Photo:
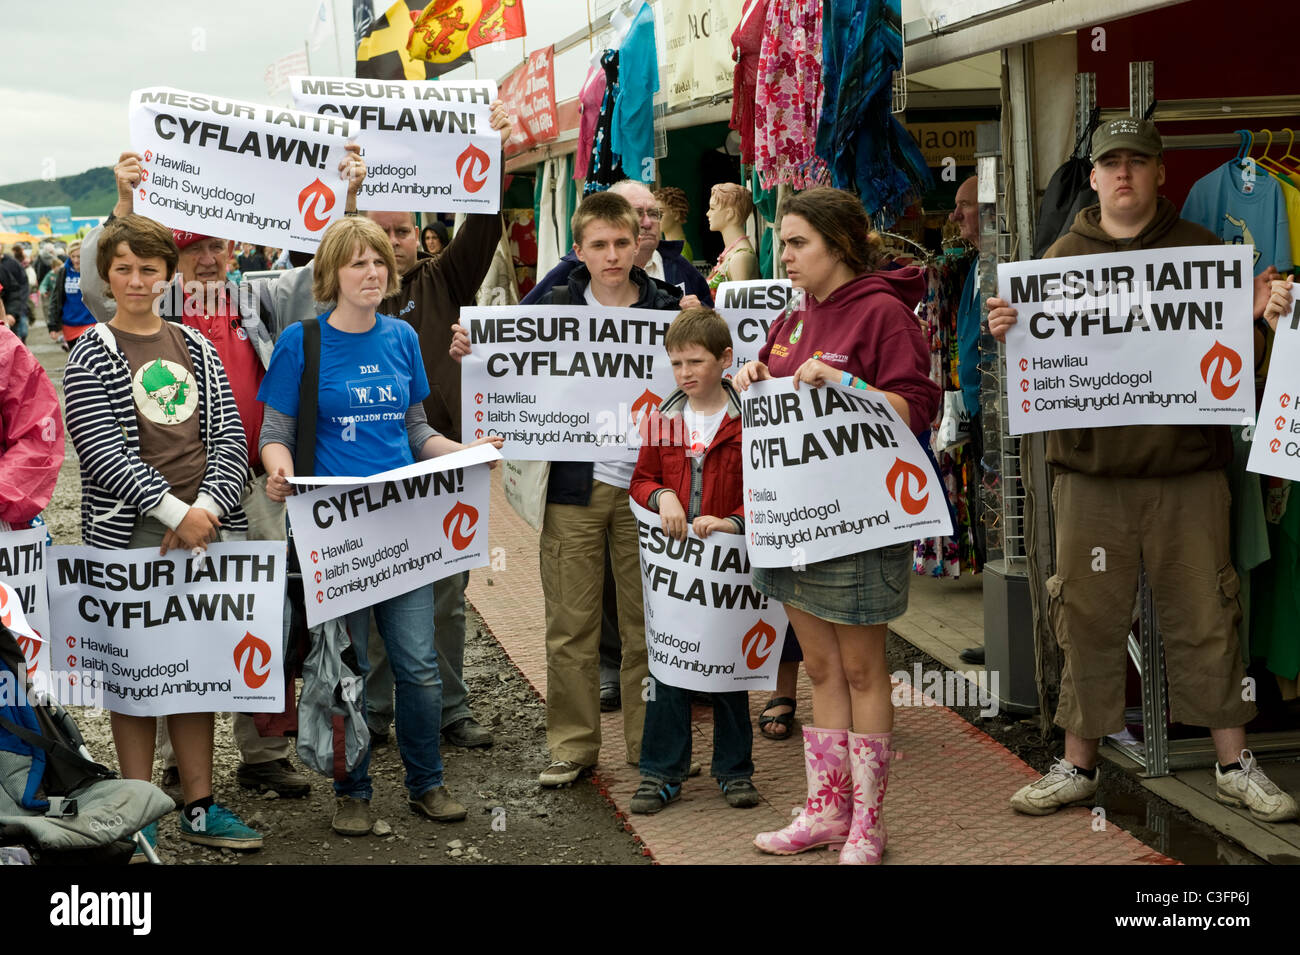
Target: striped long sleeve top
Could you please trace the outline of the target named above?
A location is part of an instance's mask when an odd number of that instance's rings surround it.
[[[107,325],[98,323],[92,332],[81,336],[72,347],[64,374],[66,428],[79,457],[82,486],[81,525],[84,544],[109,549],[126,549],[138,516],[153,516],[174,530],[190,507],[173,495],[163,475],[140,458],[136,408],[132,395],[132,378],[128,362]],[[199,393],[200,436],[206,450],[207,466],[195,503],[220,516],[224,530],[246,532],[248,523],[240,505],[249,476],[246,441],[234,397],[215,349],[198,333],[182,325]]]

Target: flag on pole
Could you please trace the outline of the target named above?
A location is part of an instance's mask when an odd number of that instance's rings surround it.
[[[310,48],[313,52],[317,51],[334,36],[335,28],[331,0],[320,0],[309,29],[308,40]]]
[[[434,0],[426,8],[413,27],[407,49],[412,57],[436,64],[449,63],[467,54],[469,50],[497,41],[518,38],[526,35],[522,0]]]
[[[449,62],[427,62],[421,59],[413,59],[407,51],[407,45],[414,22],[418,19],[423,8],[420,3],[396,0],[382,16],[372,20],[366,33],[358,42],[356,54],[356,77],[363,78],[405,80],[423,80],[433,78],[472,60],[468,53]]]

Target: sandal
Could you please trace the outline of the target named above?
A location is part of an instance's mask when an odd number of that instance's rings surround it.
[[[780,741],[791,738],[793,731],[793,724],[796,706],[796,700],[788,697],[774,697],[768,702],[758,720],[760,733],[768,739]],[[768,711],[781,706],[786,706],[790,707],[790,712],[776,715],[766,715]],[[768,729],[774,725],[776,729]]]

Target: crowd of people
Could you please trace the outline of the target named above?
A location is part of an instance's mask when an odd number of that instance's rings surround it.
[[[472,349],[459,309],[473,304],[503,230],[500,214],[469,215],[452,236],[440,223],[418,230],[413,214],[356,210],[365,165],[353,147],[337,169],[348,185],[345,215],[329,226],[313,259],[296,261],[253,295],[231,294],[230,274],[264,272],[282,258],[274,249],[247,247],[236,261],[229,239],[168,229],[133,211],[141,157],[124,152],[115,167],[119,200],[108,223],[69,248],[50,290],[49,335],[69,345],[62,417],[48,381],[22,345],[30,292],[10,294],[21,260],[0,259],[8,325],[0,334],[0,519],[25,527],[49,501],[64,453],[62,419],[79,459],[83,543],[103,548],[201,549],[218,540],[284,540],[291,476],[372,474],[482,443],[510,452],[499,436],[462,440],[460,362]],[[708,277],[690,264],[675,233],[688,213],[682,191],[626,181],[583,198],[572,217],[573,251],[539,281],[524,302],[677,312],[663,344],[677,387],[650,416],[649,434],[677,436],[645,443],[636,462],[551,462],[545,483],[538,565],[545,599],[548,764],[538,778],[543,787],[570,785],[598,763],[602,710],[621,706],[625,757],[642,775],[630,809],[655,814],[677,800],[692,775],[691,691],[660,682],[643,695],[649,675],[637,527],[627,499],[656,512],[666,535],[744,534],[741,397],[754,382],[783,377],[813,389],[832,382],[878,393],[923,442],[941,405],[915,308],[926,290],[921,268],[887,266],[861,201],[848,192],[818,186],[786,198],[777,212],[784,270],[804,301],[773,323],[758,357],[729,378],[734,351],[727,322],[710,306],[719,283],[758,277],[757,257],[745,233],[753,198],[738,184],[714,188],[707,217],[726,245]],[[1243,732],[1254,706],[1235,697],[1241,674],[1219,431],[1181,426],[1054,431],[1048,457],[1056,468],[1057,575],[1048,583],[1066,660],[1058,721],[1066,730],[1066,754],[1048,774],[1011,797],[1016,811],[1040,815],[1094,796],[1098,739],[1122,725],[1124,637],[1139,552],[1152,572],[1169,654],[1173,717],[1212,728],[1219,796],[1272,821],[1295,816],[1295,803],[1254,765]],[[812,723],[802,727],[808,799],[787,827],[755,836],[758,850],[781,855],[839,845],[841,863],[880,863],[888,844],[882,809],[892,761],[893,704],[885,651],[887,624],[907,610],[912,544],[903,542],[805,566],[754,570],[754,588],[783,606],[792,626],[786,663],[802,659],[812,686]],[[361,673],[372,747],[396,735],[411,810],[437,822],[463,821],[467,811],[445,786],[441,745],[491,746],[492,734],[473,717],[463,676],[466,572],[357,611],[345,620]],[[1116,130],[1104,124],[1093,141],[1093,184],[1100,198],[1048,255],[1209,243],[1156,195],[1164,174],[1159,136],[1149,122]],[[240,850],[261,847],[262,836],[213,799],[213,714],[178,714],[162,719],[113,713],[112,728],[122,775],[150,781],[161,739],[165,784],[179,788],[182,840]],[[759,804],[747,692],[713,692],[713,777],[726,804],[742,810]],[[235,719],[239,784],[302,797],[310,784],[293,766],[289,739],[262,735],[249,714]],[[371,831],[369,747],[357,767],[334,778],[333,830],[354,837]],[[392,415],[355,422],[347,399],[358,370],[394,382]],[[1257,341],[1291,305],[1290,282],[1269,274],[1256,286]],[[988,331],[1003,340],[1017,312],[996,298],[987,302]],[[768,717],[775,739],[791,735],[793,693]],[[1089,573],[1091,547],[1106,546],[1111,573]],[[506,140],[512,125],[498,102],[491,123]],[[953,218],[966,231],[973,209],[959,207]],[[1210,515],[1209,528],[1185,520],[1191,512]],[[1161,578],[1162,567],[1178,567],[1179,583]]]

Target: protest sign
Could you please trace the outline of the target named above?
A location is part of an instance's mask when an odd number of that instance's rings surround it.
[[[500,459],[500,453],[490,446],[479,446],[368,477],[325,477],[291,478],[296,485],[320,485],[316,490],[295,492],[287,501],[294,545],[303,574],[307,621],[310,626],[360,610],[445,577],[488,564],[489,460]]]
[[[732,333],[734,361],[729,371],[732,375],[748,362],[757,360],[759,351],[765,343],[769,329],[786,311],[794,294],[796,304],[801,300],[802,292],[794,292],[788,279],[724,282],[719,285],[714,296],[716,310],[726,319]]]
[[[48,676],[51,668],[51,655],[49,649],[50,619],[46,577],[46,527],[37,527],[0,533],[0,581],[11,588],[18,602],[17,608],[34,634],[15,635],[27,663],[27,675],[30,680],[40,670]],[[9,615],[13,612],[7,599],[0,603],[0,622],[13,629]]]
[[[491,128],[491,105],[498,92],[494,81],[409,81],[297,76],[291,78],[290,87],[295,107],[323,116],[340,117],[352,122],[367,166],[367,176],[358,196],[360,207],[369,210],[405,211],[435,208],[444,212],[493,213],[500,209],[502,147],[500,134]]]
[[[344,119],[157,87],[132,92],[129,118],[132,149],[143,157],[143,171],[135,199],[134,210],[174,229],[302,251],[315,251],[327,226],[344,213],[347,185],[337,171],[356,126]]]
[[[514,120],[516,125],[505,147],[507,155],[512,156],[524,152],[536,145],[557,139],[559,134],[554,86],[554,45],[531,52],[525,62],[509,73],[502,83],[500,95],[508,113]]]
[[[1017,434],[1070,428],[1162,424],[1235,424],[1254,415],[1254,395],[1251,381],[1253,284],[1250,249],[1238,246],[1195,246],[1027,261],[998,265],[998,295],[1018,310],[1018,320],[1006,336],[1010,433]]]
[[[641,442],[637,427],[642,417],[675,389],[673,373],[662,343],[675,312],[585,306],[532,305],[461,309],[461,322],[471,338],[471,354],[462,360],[462,434],[469,440],[496,433],[506,438],[505,453],[513,460],[568,461],[634,461]]]
[[[1293,299],[1291,312],[1279,319],[1269,362],[1268,375],[1251,444],[1247,465],[1247,471],[1293,480],[1300,480],[1300,415],[1297,411],[1297,403],[1300,399],[1300,308]]]
[[[829,385],[814,389],[804,382],[796,392],[791,377],[756,381],[742,396],[744,455],[745,512],[750,560],[758,567],[795,567],[901,542],[953,533],[944,488],[918,441],[882,394]]]
[[[61,666],[83,671],[81,680],[102,692],[103,706],[115,712],[143,716],[198,712],[280,712],[284,706],[282,656],[286,553],[283,541],[213,543],[197,558],[177,548],[160,557],[157,548],[110,550],[78,546],[50,547],[51,650]]]
[[[705,692],[774,688],[788,619],[781,604],[754,590],[744,536],[716,531],[704,540],[689,529],[685,541],[677,541],[662,531],[660,515],[628,500],[638,524],[649,670],[653,678],[675,687]]]

